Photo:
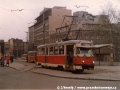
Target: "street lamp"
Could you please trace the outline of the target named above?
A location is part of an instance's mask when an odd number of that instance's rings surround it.
[[[110,47],[110,65],[113,65],[113,60],[114,54],[113,49],[114,51],[113,44],[111,44]]]

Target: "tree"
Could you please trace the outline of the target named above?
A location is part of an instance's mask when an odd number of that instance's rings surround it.
[[[107,5],[103,6],[101,13],[103,15],[107,15],[109,19],[110,22],[109,23],[103,22],[101,23],[106,26],[105,27],[108,31],[109,29],[109,34],[110,38],[109,36],[110,40],[110,43],[113,44],[114,48],[114,52],[113,50],[114,54],[114,58],[115,60],[119,60],[120,56],[120,52],[119,54],[120,50],[120,47],[119,49],[120,43],[120,26],[119,28],[120,25],[118,25],[120,21],[120,10],[114,6],[113,5],[112,3],[108,3]]]
[[[112,3],[108,3],[107,5],[103,6],[101,14],[106,15],[108,15],[109,19],[111,23],[116,23],[120,22],[120,10],[115,7],[114,7]]]

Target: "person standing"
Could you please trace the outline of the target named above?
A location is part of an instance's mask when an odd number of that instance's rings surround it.
[[[9,54],[6,58],[6,66],[9,66],[10,61],[10,57]]]
[[[4,63],[5,59],[4,57],[1,57],[1,67],[4,67]]]
[[[11,63],[13,63],[13,58],[14,58],[11,54],[10,59]]]

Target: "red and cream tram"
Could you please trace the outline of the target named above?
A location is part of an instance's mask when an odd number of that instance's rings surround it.
[[[36,62],[36,51],[29,51],[28,54],[27,62]]]
[[[36,63],[39,64],[40,64],[44,67],[49,67],[67,70],[75,71],[79,71],[83,72],[85,68],[86,69],[94,69],[94,57],[92,51],[93,42],[92,41],[80,40],[70,40],[68,41],[58,42],[50,44],[41,45],[37,47],[37,59]]]

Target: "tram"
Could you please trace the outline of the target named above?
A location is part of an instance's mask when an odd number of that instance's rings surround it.
[[[41,45],[40,44],[37,48],[37,59],[36,63],[39,64],[41,64],[42,67],[52,68],[56,68],[62,70],[78,71],[82,72],[85,70],[83,69],[88,69],[88,70],[92,69],[93,71],[94,67],[94,56],[92,52],[93,43],[92,41],[82,40],[71,40],[67,41],[59,42],[49,44]]]
[[[36,62],[36,51],[29,51],[28,54],[27,62]]]

